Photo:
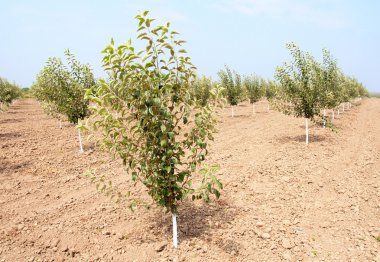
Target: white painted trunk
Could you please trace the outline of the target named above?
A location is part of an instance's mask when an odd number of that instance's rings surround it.
[[[62,129],[62,120],[60,118],[59,123],[59,128]]]
[[[172,213],[172,218],[173,234],[173,244],[174,248],[177,248],[178,246],[178,242],[177,225],[176,214],[174,213]]]
[[[338,117],[340,114],[340,110],[338,108]]]
[[[80,149],[80,153],[83,153],[84,152],[83,147],[81,134],[79,129],[78,128],[78,133],[79,143]]]
[[[231,106],[231,116],[234,117],[234,106]]]
[[[323,114],[323,128],[326,128],[326,109],[324,109]]]
[[[267,107],[268,113],[270,110],[270,106],[268,101]]]
[[[305,118],[306,128],[306,144],[310,143],[309,142],[308,127],[308,118]]]

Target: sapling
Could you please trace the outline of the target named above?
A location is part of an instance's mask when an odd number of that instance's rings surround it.
[[[323,115],[323,127],[326,128],[326,109],[332,109],[333,113],[333,119],[334,117],[334,109],[341,103],[342,99],[342,86],[340,82],[340,78],[341,72],[337,65],[337,61],[333,58],[330,52],[327,48],[322,49],[323,57],[323,62],[321,68],[321,74],[317,75],[319,76],[318,82],[319,81],[321,85],[321,98],[322,96],[321,102],[324,108]]]
[[[262,79],[255,75],[250,75],[252,76],[248,76],[244,77],[243,84],[246,90],[249,100],[249,101],[252,105],[252,112],[255,113],[255,103],[260,100],[260,99],[263,95],[262,84]]]
[[[315,70],[316,64],[313,57],[309,53],[305,53],[299,49],[300,48],[293,43],[288,43],[287,47],[290,51],[294,59],[291,64],[286,63],[282,66],[277,68],[276,77],[281,85],[278,92],[278,98],[276,101],[275,108],[283,113],[305,118],[306,134],[306,144],[309,144],[308,133],[308,120],[314,120],[314,118],[319,112],[321,108],[320,93],[321,91],[320,86],[317,82],[317,78]]]
[[[276,96],[278,89],[278,84],[276,81],[272,80],[262,80],[262,88],[264,91],[264,96],[266,97],[267,101],[267,110],[269,113],[270,109],[270,105],[273,100],[276,100]]]
[[[58,58],[49,58],[46,65],[37,76],[36,82],[32,85],[32,90],[35,96],[41,103],[44,108],[53,116],[57,118],[61,121],[63,114],[69,122],[77,125],[79,120],[88,116],[90,111],[88,110],[89,101],[84,98],[86,90],[95,85],[95,81],[90,66],[81,64],[68,49],[64,52],[67,60],[67,66]],[[83,153],[83,147],[81,134],[78,128],[78,136],[80,151],[80,153]]]
[[[241,77],[236,71],[232,72],[227,65],[225,65],[225,69],[218,72],[218,75],[220,79],[220,83],[223,88],[225,89],[227,101],[231,106],[231,116],[234,117],[234,106],[235,106],[242,100],[243,96],[243,91]]]
[[[11,83],[6,79],[0,77],[0,111],[4,110],[7,108],[13,103],[15,99],[19,98],[21,95],[21,88],[14,83]]]
[[[201,189],[194,189],[192,185],[193,176],[207,156],[208,141],[213,139],[214,126],[216,122],[214,115],[214,109],[217,103],[210,102],[203,106],[198,102],[191,89],[195,76],[195,68],[182,45],[186,42],[177,38],[178,33],[171,30],[169,22],[161,26],[153,26],[154,19],[148,18],[148,10],[136,16],[139,34],[137,40],[146,44],[145,48],[140,51],[135,50],[131,40],[116,47],[113,39],[103,51],[103,66],[109,76],[108,80],[100,80],[98,87],[90,88],[85,96],[94,103],[92,109],[94,114],[83,128],[102,131],[98,144],[120,157],[124,165],[134,181],[143,183],[154,202],[172,214],[173,228],[173,246],[177,248],[177,219],[179,202],[187,198],[209,200],[209,195],[214,194],[217,198],[222,185],[211,172],[201,173],[203,176]],[[209,101],[218,101],[218,93],[211,87]],[[119,117],[114,117],[117,111]]]
[[[196,98],[198,103],[202,106],[206,106],[210,101],[211,95],[211,90],[215,87],[215,83],[212,81],[211,77],[201,76],[202,77],[197,77],[193,82],[191,86],[191,91],[192,89],[193,94]]]

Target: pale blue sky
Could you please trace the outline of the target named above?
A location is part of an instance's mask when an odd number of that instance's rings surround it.
[[[104,76],[101,67],[101,51],[109,42],[112,36],[118,44],[136,36],[136,22],[133,18],[139,11],[150,10],[151,16],[157,18],[160,23],[170,21],[173,29],[180,32],[182,38],[188,41],[185,47],[198,69],[198,73],[216,77],[217,71],[227,64],[242,74],[256,73],[268,78],[272,78],[276,67],[291,58],[284,44],[289,41],[295,41],[303,50],[311,52],[318,60],[321,56],[321,48],[328,47],[345,73],[356,77],[371,91],[380,91],[380,78],[378,61],[380,61],[380,1],[374,0],[221,0],[139,0],[132,1],[112,0],[60,0],[41,1],[25,0],[0,0],[1,13],[0,18],[0,75],[25,87],[30,86],[48,58],[52,56],[63,57],[64,48],[70,48],[81,62],[91,64],[97,77]]]

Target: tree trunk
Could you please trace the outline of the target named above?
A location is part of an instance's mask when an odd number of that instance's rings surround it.
[[[232,104],[231,109],[231,116],[234,117],[234,106]]]
[[[255,104],[253,102],[252,105],[253,114],[255,114]]]
[[[335,113],[333,109],[332,114],[332,124],[335,118]]]
[[[83,153],[84,152],[83,147],[81,134],[79,129],[78,128],[78,133],[79,143],[80,149],[80,153]]]
[[[323,128],[326,128],[326,109],[324,109],[323,112]]]
[[[308,118],[305,118],[306,128],[306,144],[310,143],[309,142],[308,127]]]
[[[60,118],[59,123],[59,128],[62,129],[62,120]]]
[[[174,213],[172,213],[172,219],[173,235],[173,244],[174,248],[177,248],[178,246],[178,242],[177,225],[176,214]]]

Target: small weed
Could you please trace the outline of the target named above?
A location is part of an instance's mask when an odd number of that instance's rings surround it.
[[[380,235],[375,238],[375,239],[380,242]]]

